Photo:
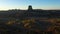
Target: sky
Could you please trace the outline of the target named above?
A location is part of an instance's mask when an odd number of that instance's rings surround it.
[[[60,9],[60,0],[0,0],[0,10],[4,10],[13,9],[28,9],[28,6],[31,5],[32,5],[33,9]]]

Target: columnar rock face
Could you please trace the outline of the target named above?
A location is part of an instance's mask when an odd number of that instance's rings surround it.
[[[28,7],[28,10],[32,11],[30,10],[32,10],[32,6],[30,4]]]

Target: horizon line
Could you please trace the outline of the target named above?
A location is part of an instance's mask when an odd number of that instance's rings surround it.
[[[15,8],[13,9],[0,9],[0,11],[9,10],[29,10],[27,9],[19,9]],[[32,9],[35,10],[60,10],[60,9]]]

